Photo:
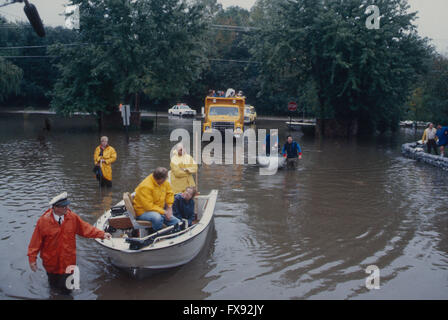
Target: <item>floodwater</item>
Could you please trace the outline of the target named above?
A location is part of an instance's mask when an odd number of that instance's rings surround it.
[[[213,189],[219,189],[213,229],[204,248],[194,260],[184,266],[135,278],[111,265],[96,241],[79,237],[77,243],[78,265],[80,272],[80,287],[69,299],[418,299],[448,299],[448,172],[400,156],[401,143],[419,140],[421,132],[402,129],[397,135],[363,140],[326,139],[322,140],[305,137],[299,132],[292,133],[303,149],[303,159],[296,171],[279,171],[273,176],[260,175],[257,165],[202,165],[199,174],[199,190],[204,194]],[[21,115],[3,116],[0,123],[0,299],[63,299],[48,288],[46,275],[38,258],[39,272],[30,272],[26,254],[29,241],[37,219],[47,209],[49,199],[63,191],[67,191],[72,201],[71,209],[90,223],[94,223],[102,213],[120,200],[123,192],[132,191],[156,166],[169,166],[169,152],[174,143],[169,141],[170,132],[178,127],[192,131],[192,119],[159,118],[157,128],[149,132],[131,132],[128,145],[123,132],[105,132],[118,154],[118,160],[113,166],[113,188],[100,190],[92,173],[93,153],[100,136],[96,131],[44,132],[41,120]],[[366,267],[376,265],[380,272],[380,289],[366,289]],[[279,128],[282,142],[288,132],[283,121],[259,121],[256,128]]]

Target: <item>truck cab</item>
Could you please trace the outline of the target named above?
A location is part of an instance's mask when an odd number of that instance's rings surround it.
[[[244,117],[245,97],[206,97],[205,102],[205,117],[203,125],[203,133],[209,132],[213,129],[223,132],[227,129],[233,130],[234,136],[238,137],[242,135],[244,126]]]

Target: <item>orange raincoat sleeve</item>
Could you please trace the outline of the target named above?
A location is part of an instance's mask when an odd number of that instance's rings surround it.
[[[40,229],[40,225],[39,220],[31,238],[30,243],[28,249],[29,264],[36,262],[38,253],[39,253],[42,247],[43,238]]]
[[[77,229],[76,234],[86,238],[97,238],[104,239],[105,232],[98,229],[94,227],[88,223],[84,221],[78,216],[76,214],[77,222]]]

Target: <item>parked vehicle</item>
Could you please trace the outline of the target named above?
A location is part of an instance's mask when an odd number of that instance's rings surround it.
[[[238,137],[242,135],[244,126],[244,115],[245,97],[206,97],[205,102],[205,117],[203,127],[203,132],[210,132],[213,128],[224,132],[227,128],[233,130],[234,136]]]
[[[177,104],[168,110],[168,114],[171,115],[175,115],[183,117],[189,116],[193,117],[196,116],[196,111],[190,108],[188,105],[184,104]]]

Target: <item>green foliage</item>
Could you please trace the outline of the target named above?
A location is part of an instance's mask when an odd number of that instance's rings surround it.
[[[80,37],[83,45],[76,48],[54,47],[52,53],[61,57],[57,66],[61,74],[53,92],[52,106],[60,112],[66,114],[76,111],[87,111],[92,112],[109,111],[120,103],[129,102],[134,93],[143,93],[158,99],[166,99],[188,94],[190,85],[199,78],[203,66],[205,51],[201,36],[205,27],[202,6],[188,3],[187,1],[169,0],[134,1],[126,0],[73,0],[72,4],[80,4]]]
[[[10,95],[9,99],[23,105],[39,104],[46,105],[51,97],[51,106],[59,112],[69,114],[76,111],[93,112],[108,112],[121,103],[132,103],[132,98],[139,94],[141,103],[164,111],[168,105],[182,100],[196,107],[203,105],[204,97],[209,89],[224,90],[230,87],[244,91],[248,102],[255,105],[259,114],[287,114],[287,101],[297,101],[300,113],[357,128],[362,132],[383,131],[396,128],[399,118],[405,116],[434,121],[447,119],[446,84],[448,69],[446,59],[434,56],[426,40],[419,37],[413,24],[416,14],[410,12],[406,0],[258,0],[250,11],[237,7],[224,8],[214,0],[154,0],[142,1],[120,0],[72,0],[71,4],[80,4],[81,28],[77,32],[60,28],[46,28],[47,38],[37,38],[28,24],[16,24],[16,29],[0,29],[0,46],[41,45],[52,45],[50,49],[43,48],[13,49],[0,52],[4,55],[50,55],[59,57],[54,59],[7,59],[24,71],[18,95]],[[380,30],[369,30],[365,24],[367,16],[365,10],[369,4],[377,4],[381,13]],[[250,32],[217,29],[214,25],[251,27]],[[238,63],[225,60],[251,61],[256,63]]]
[[[257,2],[257,14],[263,17],[258,25],[263,29],[254,41],[252,54],[264,63],[259,77],[263,94],[278,95],[283,100],[297,95],[297,90],[311,81],[315,84],[319,105],[316,116],[322,119],[335,119],[348,123],[356,121],[362,129],[368,128],[383,131],[394,126],[398,121],[401,109],[418,77],[425,69],[425,61],[430,55],[426,40],[419,37],[413,24],[415,13],[408,13],[407,0],[375,1],[381,12],[381,24],[379,30],[370,30],[365,25],[366,17],[365,10],[372,1],[362,0],[324,0],[320,1],[308,0],[283,1],[277,0],[272,2],[264,1]]]
[[[23,72],[20,68],[6,60],[0,57],[0,102],[2,102],[6,97],[12,93],[18,93],[20,88],[20,82],[23,76]]]
[[[209,89],[220,90],[226,91],[228,87],[237,90],[242,90],[248,99],[248,103],[255,104],[256,92],[256,86],[254,82],[258,71],[255,65],[246,63],[236,62],[236,60],[243,61],[250,61],[251,57],[247,43],[245,41],[246,33],[242,31],[228,30],[222,29],[215,26],[232,26],[245,27],[249,26],[250,12],[242,8],[234,6],[224,9],[216,5],[214,13],[211,17],[210,26],[203,39],[206,46],[207,56],[209,60],[199,82],[195,86],[198,98],[194,103],[199,105],[203,105],[205,95]]]
[[[405,114],[405,118],[416,121],[425,121],[444,124],[448,123],[448,58],[438,55],[433,58],[433,59],[428,72],[417,82],[418,86],[413,91],[410,97]]]
[[[38,37],[28,23],[7,23],[6,20],[0,17],[0,25],[4,28],[0,28],[0,48],[13,47],[13,48],[0,50],[0,55],[5,56],[47,56],[47,46],[56,43],[70,43],[76,41],[76,35],[73,31],[65,29],[61,27],[45,27],[47,35],[43,38]],[[52,88],[58,75],[57,71],[53,66],[51,59],[45,58],[5,58],[23,71],[23,76],[20,83],[20,88],[16,93],[11,95],[5,100],[4,104],[10,106],[24,106],[47,107],[49,103],[48,93]],[[31,48],[16,48],[25,46]]]

